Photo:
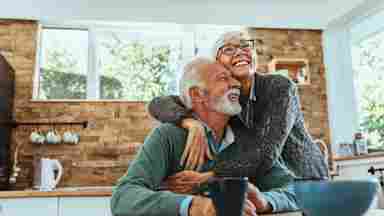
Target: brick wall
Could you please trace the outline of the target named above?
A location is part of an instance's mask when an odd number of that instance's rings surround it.
[[[18,164],[21,169],[14,189],[32,188],[33,170],[33,159],[41,156],[59,159],[63,164],[65,172],[59,186],[70,186],[111,185],[126,172],[128,162],[135,154],[137,148],[143,141],[146,135],[156,123],[149,117],[145,110],[145,104],[128,102],[31,102],[32,94],[36,52],[37,23],[33,21],[0,20],[0,53],[5,56],[16,71],[16,91],[14,115],[17,121],[72,121],[91,120],[92,126],[86,129],[76,126],[71,128],[81,134],[81,142],[77,145],[69,145],[65,144],[41,146],[29,143],[29,135],[35,128],[29,126],[19,127],[14,131],[11,152],[13,156],[17,145],[19,150],[18,157]],[[312,85],[300,88],[301,99],[307,124],[312,135],[323,138],[329,142],[329,131],[327,119],[325,81],[322,56],[321,31],[285,30],[259,29],[250,29],[250,35],[263,39],[268,54],[281,57],[301,57],[308,58],[310,62]],[[66,126],[58,126],[54,128],[62,133],[70,128]],[[267,54],[259,59],[264,64],[268,58]],[[38,127],[43,130],[47,130],[51,127]]]
[[[262,41],[260,53],[258,60],[262,71],[266,71],[266,66],[273,58],[290,59],[307,59],[308,61],[310,74],[310,85],[299,85],[299,90],[302,108],[304,113],[305,121],[311,135],[315,138],[322,138],[326,143],[330,143],[330,139],[328,119],[326,87],[325,70],[323,60],[322,37],[322,31],[318,30],[302,30],[272,29],[250,28],[246,31],[251,38],[258,39]]]

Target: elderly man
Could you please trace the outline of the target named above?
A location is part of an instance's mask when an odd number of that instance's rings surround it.
[[[172,178],[184,181],[176,176],[185,172],[193,172],[196,179],[192,178],[188,180],[204,181],[205,177],[216,174],[211,171],[216,161],[224,161],[242,154],[242,141],[237,139],[228,124],[230,117],[241,112],[241,107],[239,103],[240,89],[240,83],[232,77],[230,72],[223,66],[204,58],[196,58],[185,66],[183,76],[180,82],[181,99],[185,105],[193,110],[195,117],[205,125],[207,138],[216,155],[214,160],[207,161],[202,170],[206,174],[199,174],[193,171],[182,171],[186,168],[179,164],[184,150],[187,137],[187,130],[171,124],[164,124],[153,130],[147,138],[138,155],[130,166],[126,175],[120,179],[113,194],[111,202],[112,213],[116,216],[165,216],[169,215],[192,216],[216,216],[214,205],[210,198],[197,195],[185,194],[168,191],[158,190],[163,182],[172,182]],[[281,163],[276,162],[266,175],[254,176],[256,181],[250,184],[244,212],[246,216],[256,215],[256,212],[267,212],[287,210],[292,210],[296,208],[295,196],[289,184],[294,178]],[[182,182],[179,185],[189,185]],[[183,188],[175,189],[180,192]]]

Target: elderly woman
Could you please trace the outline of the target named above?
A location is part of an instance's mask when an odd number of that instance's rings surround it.
[[[268,171],[277,160],[283,161],[286,165],[297,177],[310,178],[328,178],[327,164],[320,149],[314,142],[305,127],[303,115],[300,108],[300,103],[296,86],[291,80],[279,75],[262,75],[254,72],[256,61],[256,55],[252,48],[250,41],[245,39],[240,32],[230,32],[222,35],[215,43],[213,47],[213,54],[217,61],[229,69],[233,75],[242,85],[240,101],[242,108],[242,112],[230,120],[231,127],[239,127],[247,133],[235,138],[245,139],[252,144],[244,150],[249,155],[253,155],[252,163],[259,174]],[[199,121],[194,119],[189,110],[184,107],[177,96],[166,96],[153,99],[148,108],[151,115],[162,122],[171,122],[180,125],[189,130],[189,136],[181,163],[185,163],[186,169],[199,170],[204,161],[213,158],[216,153],[208,145],[204,137],[204,129]],[[233,160],[241,161],[240,157]]]

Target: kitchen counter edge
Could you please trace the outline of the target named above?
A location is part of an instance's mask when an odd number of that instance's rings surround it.
[[[63,190],[45,191],[36,191],[32,190],[18,191],[0,191],[0,199],[13,198],[23,198],[44,197],[90,197],[107,196],[111,196],[112,194],[112,189],[110,190],[104,190],[96,191],[98,190],[88,191],[67,191]]]

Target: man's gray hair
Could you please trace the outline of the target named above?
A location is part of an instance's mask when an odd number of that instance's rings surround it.
[[[201,77],[201,67],[208,64],[213,64],[216,62],[211,59],[212,58],[202,57],[196,57],[189,61],[183,68],[183,72],[182,76],[179,81],[179,96],[181,100],[186,107],[190,109],[192,108],[192,102],[191,98],[189,94],[189,89],[193,87],[196,87],[205,88],[205,86]]]

